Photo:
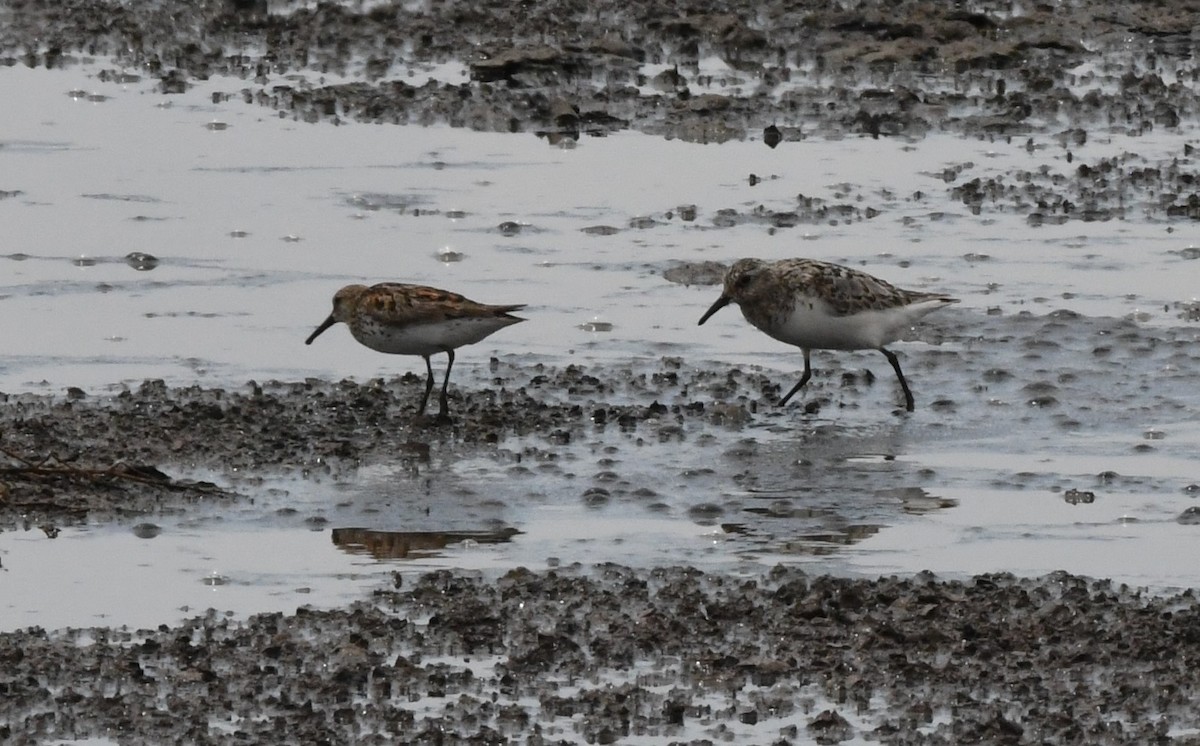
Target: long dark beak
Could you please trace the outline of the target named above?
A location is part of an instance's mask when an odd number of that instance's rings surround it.
[[[305,345],[311,345],[315,338],[316,338],[331,326],[338,322],[331,314],[323,323],[321,323],[315,330],[305,341]]]
[[[731,300],[727,295],[723,295],[717,299],[703,315],[699,320],[698,325],[703,325],[711,316],[731,302]]]

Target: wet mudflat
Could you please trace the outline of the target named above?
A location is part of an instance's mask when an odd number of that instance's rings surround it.
[[[1065,574],[1030,581],[997,574],[954,583],[931,578],[847,580],[779,567],[753,580],[680,568],[642,569],[607,565],[536,573],[519,569],[489,581],[464,572],[434,572],[341,610],[266,614],[235,622],[213,614],[155,630],[25,631],[4,636],[8,670],[32,669],[32,675],[9,678],[2,713],[24,725],[14,743],[102,734],[127,742],[272,740],[281,733],[310,743],[471,742],[593,743],[834,742],[931,743],[994,742],[1194,742],[1199,720],[1194,706],[1197,610],[1194,595],[1151,596]]]
[[[12,100],[0,195],[11,244],[4,254],[0,502],[7,629],[0,637],[1,735],[15,743],[93,737],[120,742],[290,740],[309,742],[1192,742],[1200,731],[1195,710],[1198,398],[1193,229],[1196,74],[1191,11],[1084,2],[1045,8],[983,3],[967,11],[913,2],[855,9],[692,6],[222,3],[4,6],[0,52]],[[897,346],[918,403],[909,415],[879,353],[815,354],[811,386],[787,409],[773,403],[798,377],[800,356],[751,330],[734,312],[696,329],[724,264],[740,255],[804,255],[850,263],[901,284],[960,296]],[[488,302],[530,302],[531,320],[461,354],[451,391],[454,424],[435,426],[410,417],[423,387],[419,359],[383,360],[343,337],[302,348],[337,286],[370,278],[429,282]],[[130,569],[179,566],[130,596],[119,564],[104,577],[32,564],[50,546],[103,550],[115,536],[140,550]],[[236,533],[263,538],[226,566],[215,547]],[[276,571],[265,570],[290,548],[316,563]]]

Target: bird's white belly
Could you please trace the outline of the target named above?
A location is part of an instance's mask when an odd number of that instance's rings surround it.
[[[514,322],[501,317],[463,318],[395,327],[378,324],[365,324],[352,329],[353,336],[362,344],[376,351],[392,354],[427,356],[478,342],[499,329]]]
[[[813,307],[802,301],[779,323],[759,326],[768,335],[780,341],[806,349],[851,350],[864,349],[875,349],[896,340],[910,323],[909,314],[904,308],[862,311],[851,315],[830,315],[818,304]]]

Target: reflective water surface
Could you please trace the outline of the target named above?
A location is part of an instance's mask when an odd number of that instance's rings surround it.
[[[731,310],[695,326],[717,289],[671,283],[662,272],[685,261],[802,255],[853,264],[903,286],[951,292],[962,300],[897,345],[919,403],[915,414],[898,418],[893,378],[878,353],[816,353],[810,392],[831,402],[814,417],[795,406],[699,433],[644,424],[557,446],[557,463],[537,465],[519,457],[526,446],[545,448],[544,434],[511,439],[490,456],[439,455],[420,469],[373,463],[351,478],[322,481],[267,475],[252,504],[63,528],[54,536],[34,525],[0,534],[0,627],[166,623],[210,607],[237,613],[341,603],[406,573],[437,567],[503,568],[612,561],[635,564],[687,563],[749,573],[782,561],[840,574],[1043,572],[1062,569],[1160,588],[1198,585],[1199,528],[1184,517],[1197,495],[1196,323],[1183,312],[1195,299],[1195,249],[1184,231],[1147,205],[1121,220],[1031,224],[1024,212],[995,203],[981,216],[953,197],[952,181],[1020,170],[1071,171],[1060,144],[931,136],[919,141],[810,138],[771,150],[756,141],[701,145],[626,133],[554,145],[532,136],[431,128],[296,123],[235,99],[212,102],[233,83],[215,78],[182,96],[162,97],[149,84],[100,82],[87,69],[29,70],[16,66],[2,72],[9,103],[0,115],[0,215],[6,230],[0,253],[0,392],[62,394],[71,386],[98,398],[147,378],[216,387],[254,380],[392,376],[421,369],[420,359],[383,357],[358,345],[342,329],[305,348],[303,339],[326,316],[332,291],[349,282],[399,280],[443,286],[485,302],[529,304],[527,321],[460,353],[453,382],[464,389],[487,386],[490,357],[518,375],[535,364],[588,366],[597,376],[654,375],[665,356],[695,367],[762,366],[788,388],[799,374],[800,354],[757,333]],[[1187,127],[1163,134],[1094,136],[1071,150],[1076,164],[1132,150],[1152,163],[1181,151]],[[811,198],[847,209],[813,215],[801,207]]]

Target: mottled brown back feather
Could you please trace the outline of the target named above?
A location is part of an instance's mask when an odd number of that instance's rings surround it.
[[[472,318],[491,315],[501,317],[524,308],[525,304],[505,305],[490,305],[478,303],[459,294],[431,287],[398,283],[380,283],[370,287],[359,301],[360,310],[382,324],[390,326],[401,326],[417,323],[429,323],[460,318]]]

